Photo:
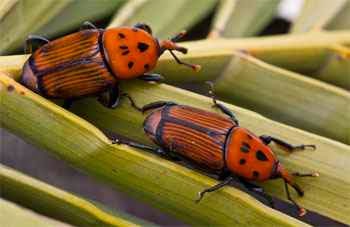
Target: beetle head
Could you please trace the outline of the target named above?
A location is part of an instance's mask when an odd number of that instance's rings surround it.
[[[199,71],[201,68],[201,66],[196,64],[191,64],[184,62],[183,62],[175,55],[173,51],[177,51],[186,54],[188,50],[184,47],[177,45],[176,42],[182,38],[186,33],[186,31],[182,31],[171,38],[169,39],[160,41],[160,42],[156,39],[159,45],[159,51],[158,55],[161,56],[167,49],[175,59],[178,64],[182,64],[191,68],[195,71]],[[136,28],[141,29],[152,35],[152,29],[146,24],[142,23],[138,23],[133,26]]]

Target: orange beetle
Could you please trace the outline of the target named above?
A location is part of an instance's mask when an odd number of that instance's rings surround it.
[[[288,199],[298,208],[300,217],[306,214],[306,210],[298,205],[291,197],[288,188],[288,184],[292,186],[301,197],[305,193],[294,181],[292,175],[297,176],[318,176],[318,173],[302,174],[297,172],[290,175],[283,167],[276,156],[268,145],[272,141],[288,151],[303,150],[307,148],[316,149],[315,145],[300,145],[294,146],[274,137],[264,135],[258,137],[248,130],[239,126],[238,122],[233,113],[223,105],[217,102],[213,93],[211,83],[211,93],[213,98],[214,106],[220,109],[223,113],[227,114],[229,118],[224,117],[218,114],[188,106],[180,105],[170,102],[157,102],[149,104],[139,110],[144,111],[155,109],[144,121],[144,131],[161,148],[154,148],[133,142],[117,141],[117,143],[125,143],[132,146],[149,150],[168,157],[176,159],[180,158],[189,161],[193,164],[197,164],[207,171],[218,174],[219,178],[222,182],[201,192],[198,201],[201,200],[205,193],[214,191],[228,184],[234,180],[238,180],[248,189],[260,194],[266,198],[273,205],[271,197],[264,193],[263,189],[251,183],[250,181],[256,181],[260,182],[276,178],[283,178]]]
[[[66,100],[64,105],[67,109],[71,104],[73,100],[86,96],[99,95],[99,101],[106,106],[110,108],[115,108],[118,104],[120,93],[118,87],[118,81],[135,78],[137,77],[146,81],[158,81],[162,78],[160,75],[147,73],[155,67],[159,57],[165,50],[169,50],[179,64],[187,65],[195,70],[199,70],[199,66],[182,62],[174,55],[173,50],[179,51],[183,53],[187,53],[187,49],[179,46],[174,43],[186,34],[183,32],[169,40],[159,41],[153,37],[150,27],[144,24],[137,24],[133,27],[122,27],[107,29],[98,29],[88,21],[83,24],[88,29],[81,29],[81,31],[68,35],[53,41],[49,41],[43,37],[35,36],[30,36],[26,42],[26,51],[29,47],[31,53],[32,41],[40,41],[46,43],[36,50],[25,63],[21,82],[27,87],[36,92],[48,98],[57,98]],[[108,97],[102,94],[107,91]]]

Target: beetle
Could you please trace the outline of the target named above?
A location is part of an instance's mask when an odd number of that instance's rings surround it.
[[[87,96],[99,96],[99,101],[108,108],[113,108],[117,107],[121,94],[118,88],[118,81],[139,78],[146,81],[161,81],[162,75],[147,73],[155,67],[160,56],[168,49],[175,59],[177,63],[188,66],[195,70],[199,70],[200,66],[183,62],[177,58],[173,51],[178,51],[183,53],[187,53],[187,49],[176,44],[175,42],[182,38],[186,32],[181,32],[170,39],[161,41],[152,36],[152,29],[146,24],[138,23],[132,27],[121,27],[106,29],[99,29],[89,22],[85,22],[80,31],[51,41],[39,36],[29,36],[25,44],[26,52],[32,53],[33,41],[45,43],[35,51],[31,55],[24,65],[21,81],[25,86],[47,98],[56,98],[65,100],[64,107],[69,108],[74,100]]]
[[[290,195],[288,185],[294,188],[300,197],[304,195],[304,193],[300,186],[294,181],[293,176],[302,177],[315,177],[319,175],[317,172],[311,173],[301,173],[297,172],[290,174],[286,170],[268,145],[273,142],[288,152],[310,148],[316,150],[316,145],[292,145],[278,138],[266,135],[257,136],[246,128],[240,126],[238,121],[234,114],[226,107],[222,104],[218,103],[213,92],[213,84],[209,82],[210,86],[210,93],[215,107],[222,111],[227,117],[214,113],[189,106],[181,105],[171,102],[164,102],[160,101],[148,104],[139,109],[143,112],[150,110],[154,111],[145,118],[143,126],[144,130],[148,137],[160,147],[156,148],[133,142],[116,140],[115,143],[123,143],[138,148],[149,150],[174,160],[183,159],[200,166],[208,172],[216,174],[221,182],[200,192],[197,202],[201,200],[205,194],[219,189],[235,180],[239,182],[248,189],[265,197],[273,208],[273,202],[271,197],[265,193],[261,187],[255,185],[251,181],[263,182],[270,179],[283,178],[287,197],[297,208],[299,216],[306,215],[306,210],[299,205]]]

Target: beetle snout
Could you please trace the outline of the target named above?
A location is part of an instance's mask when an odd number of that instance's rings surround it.
[[[164,51],[169,50],[175,50],[180,52],[184,54],[186,54],[188,50],[187,49],[187,48],[182,47],[178,45],[174,42],[170,40],[164,40],[160,42],[160,55],[164,53]]]

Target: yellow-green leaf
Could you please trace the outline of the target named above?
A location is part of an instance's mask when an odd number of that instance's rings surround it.
[[[155,36],[159,38],[166,39],[183,30],[188,29],[205,17],[215,6],[216,0],[178,0],[174,1],[170,0],[134,0],[127,3],[121,10],[121,14],[117,13],[115,17],[111,22],[109,26],[110,27],[125,25],[133,25],[139,22],[146,23],[150,25]]]
[[[2,126],[30,142],[42,148],[88,173],[137,198],[148,202],[190,224],[201,225],[221,225],[232,226],[236,225],[283,226],[301,226],[305,225],[299,221],[263,205],[255,199],[240,190],[229,187],[207,196],[200,204],[195,203],[197,193],[205,188],[214,184],[214,180],[191,170],[140,150],[131,149],[130,147],[121,145],[114,145],[96,128],[84,120],[31,92],[3,74],[0,74],[0,96],[2,103],[0,107],[1,121]],[[124,105],[117,110],[129,113],[123,115],[128,119],[121,121],[116,118],[107,116],[109,122],[113,122],[113,127],[129,131],[142,137],[141,124],[142,115],[131,111],[129,105]],[[147,95],[150,99],[156,90],[149,88],[152,92]],[[101,109],[96,109],[95,114],[101,113]],[[96,103],[90,102],[89,106],[94,107]],[[81,109],[77,103],[75,107]],[[126,125],[129,129],[125,128],[121,125]],[[196,95],[189,93],[190,97]],[[182,92],[182,98],[186,97]],[[105,107],[102,111],[108,111]],[[102,114],[101,119],[106,118]],[[140,87],[142,91],[147,91]],[[137,131],[132,130],[137,127]]]
[[[216,88],[218,96],[224,100],[255,111],[277,121],[286,123],[342,142],[350,145],[350,93],[344,90],[311,78],[307,78],[302,75],[275,67],[253,58],[242,54],[235,54],[228,66],[223,71],[216,81]]]
[[[350,1],[347,1],[340,11],[339,12],[325,27],[328,30],[349,30],[350,28]]]
[[[279,4],[280,0],[221,0],[217,11],[214,18],[209,38],[226,37],[226,38],[233,37],[241,37],[252,36],[256,34],[262,30],[272,19],[275,16],[278,4]]]
[[[320,68],[312,74],[313,77],[326,82],[337,85],[338,86],[350,90],[350,48],[342,45],[335,45],[333,50],[329,50],[329,53],[325,59],[325,60]]]
[[[324,28],[342,9],[346,4],[348,0],[335,0],[331,1],[325,0],[305,0],[300,13],[296,20],[293,24],[291,31],[293,33],[298,33],[312,31],[318,31]]]
[[[150,225],[152,224],[144,221],[123,213],[119,211],[107,212],[96,205],[96,201],[94,204],[82,198],[62,190],[30,177],[10,168],[0,164],[0,174],[1,196],[9,200],[17,203],[35,211],[55,219],[59,220],[79,226],[130,226]]]
[[[45,227],[52,226],[69,227],[70,225],[60,222],[51,219],[40,215],[19,206],[15,204],[0,198],[0,214],[1,226],[8,227],[15,227],[19,226],[32,227]]]
[[[47,37],[55,37],[61,34],[65,33],[69,31],[73,31],[81,26],[84,21],[88,21],[92,22],[106,18],[112,15],[125,0],[75,0],[70,3],[57,15],[41,28],[37,31],[32,31],[39,35],[43,35]]]

